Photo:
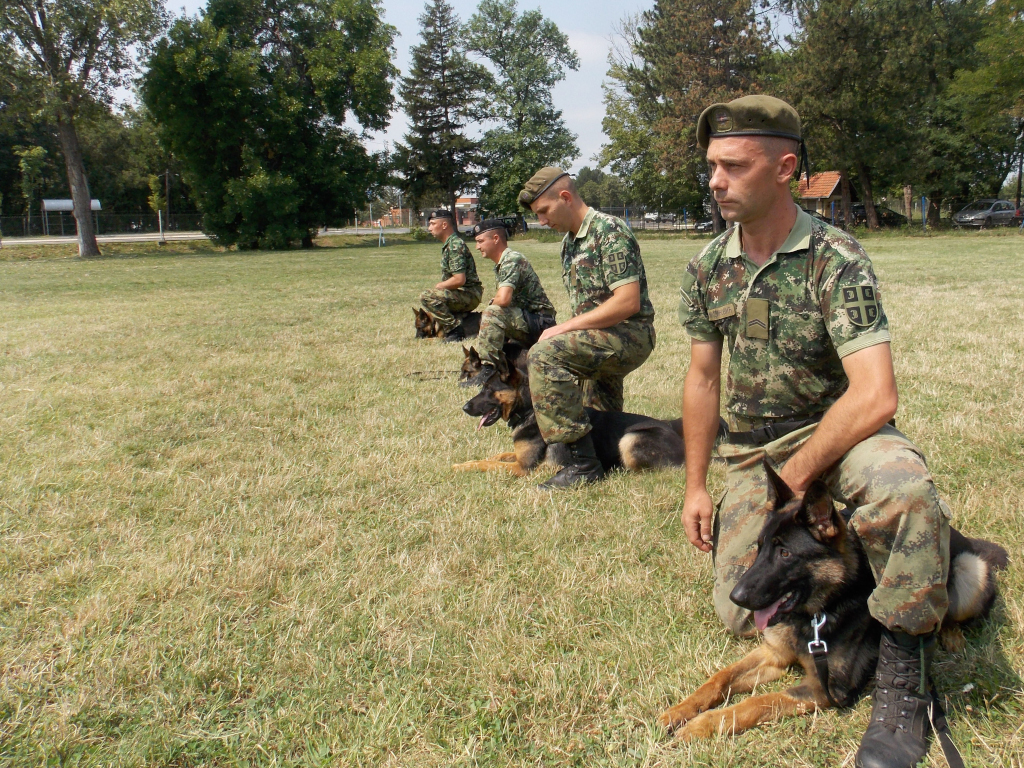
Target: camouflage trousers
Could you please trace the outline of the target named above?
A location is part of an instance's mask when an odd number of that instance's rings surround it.
[[[527,312],[517,307],[502,307],[492,304],[484,308],[476,344],[476,348],[482,360],[488,361],[495,365],[498,365],[498,357],[506,341],[516,342],[527,347],[536,337],[531,330]],[[535,315],[533,317],[547,317]]]
[[[479,305],[482,295],[482,289],[478,288],[474,289],[458,288],[456,289],[432,289],[424,291],[420,297],[422,307],[435,321],[439,329],[446,334],[453,330],[457,324],[453,312],[470,312]]]
[[[548,444],[574,442],[589,432],[591,427],[584,410],[584,406],[606,411],[622,411],[624,399],[623,378],[644,363],[655,347],[655,334],[652,322],[627,320],[606,329],[571,331],[536,343],[529,351],[529,376],[533,405],[541,435]],[[583,380],[582,391],[578,383]]]
[[[936,628],[946,612],[948,602],[946,584],[949,562],[949,507],[940,498],[921,451],[899,431],[888,425],[854,447],[822,476],[836,502],[853,510],[850,523],[862,542],[877,584],[868,601],[869,613],[884,626],[917,635]],[[733,604],[728,595],[755,559],[767,496],[767,481],[761,459],[765,455],[779,468],[804,445],[817,426],[811,425],[763,446],[720,445],[719,452],[728,462],[725,490],[718,505],[714,523],[714,605],[720,617],[732,631],[743,636],[754,632],[750,611]]]

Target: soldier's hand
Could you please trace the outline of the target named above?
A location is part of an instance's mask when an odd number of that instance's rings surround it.
[[[545,340],[561,334],[565,332],[565,331],[560,324],[558,325],[552,326],[544,330],[539,337],[537,341]]]
[[[706,489],[688,489],[686,493],[682,515],[682,522],[687,536],[691,544],[704,552],[710,552],[712,548],[712,530],[713,502]]]

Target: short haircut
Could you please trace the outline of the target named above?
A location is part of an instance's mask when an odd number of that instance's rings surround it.
[[[800,143],[792,138],[769,136],[760,139],[763,144],[766,154],[772,161],[776,161],[786,154],[794,154],[799,160],[800,154]]]

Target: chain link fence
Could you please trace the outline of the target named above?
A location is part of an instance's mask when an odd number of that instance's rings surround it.
[[[75,236],[77,232],[75,219],[71,213],[61,212],[51,212],[45,218],[39,215],[29,216],[0,216],[0,231],[5,237],[52,236]],[[133,234],[156,233],[160,232],[160,222],[157,214],[126,214],[97,212],[93,214],[97,235],[108,234]],[[163,228],[165,233],[176,232],[197,231],[201,230],[202,214],[172,214],[168,217],[163,217]]]

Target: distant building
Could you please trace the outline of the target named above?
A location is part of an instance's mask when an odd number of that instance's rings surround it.
[[[800,201],[800,206],[806,210],[816,212],[826,217],[830,217],[832,204],[835,201],[837,212],[841,204],[841,183],[842,173],[835,171],[827,171],[813,174],[808,181],[806,177],[802,177],[798,185],[798,194]]]
[[[479,197],[464,196],[457,199],[456,204],[456,211],[459,226],[469,226],[473,225],[479,221]]]

